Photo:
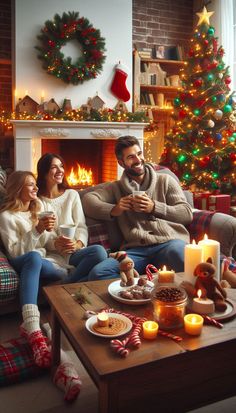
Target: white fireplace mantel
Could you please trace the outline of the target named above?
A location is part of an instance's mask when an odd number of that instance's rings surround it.
[[[109,122],[87,121],[67,121],[55,120],[51,121],[25,120],[12,120],[15,142],[15,170],[28,170],[36,173],[36,167],[38,160],[42,155],[41,146],[41,139],[87,139],[91,140],[98,139],[116,139],[120,136],[127,135],[133,135],[139,140],[141,148],[143,145],[143,132],[148,123],[128,122]],[[120,176],[120,171],[118,171],[118,176]]]

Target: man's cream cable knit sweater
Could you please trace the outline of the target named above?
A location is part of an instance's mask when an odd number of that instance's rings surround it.
[[[124,244],[121,248],[129,248],[139,246],[146,246],[165,242],[174,239],[181,239],[189,243],[189,235],[185,226],[191,222],[192,218],[192,213],[190,205],[186,202],[185,197],[181,188],[174,178],[165,174],[157,173],[151,164],[145,164],[146,171],[144,180],[138,189],[143,190],[155,203],[154,211],[150,214],[142,213],[137,213],[133,211],[126,211],[116,218],[124,238]],[[121,179],[112,183],[104,189],[99,189],[96,191],[87,193],[84,197],[83,203],[85,214],[90,217],[103,220],[109,220],[113,219],[110,214],[112,209],[118,202],[121,197],[131,194],[134,188],[137,189],[137,183],[129,179],[125,172],[123,172]]]

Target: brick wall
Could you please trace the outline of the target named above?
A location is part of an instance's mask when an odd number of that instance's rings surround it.
[[[3,109],[7,111],[11,111],[12,107],[12,92],[11,57],[11,2],[8,0],[0,0],[0,109]]]
[[[136,48],[151,48],[155,45],[160,45],[173,46],[178,44],[186,46],[191,37],[193,28],[193,1],[189,0],[133,0],[133,43]]]

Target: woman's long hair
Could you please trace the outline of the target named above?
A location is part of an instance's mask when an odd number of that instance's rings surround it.
[[[47,186],[47,175],[51,167],[52,161],[55,158],[59,159],[63,165],[63,168],[65,163],[63,159],[60,155],[52,153],[45,153],[39,160],[37,164],[37,185],[39,189],[38,194],[40,195],[44,195],[46,194]],[[65,177],[65,175],[61,184],[58,184],[58,189],[64,189],[64,190],[69,188],[68,182],[67,181]]]
[[[14,212],[21,211],[23,210],[23,204],[21,198],[21,193],[26,181],[27,176],[31,176],[36,179],[34,175],[31,171],[15,171],[9,175],[6,185],[6,194],[4,198],[4,201],[0,209],[0,213],[6,210]],[[40,208],[40,204],[38,200],[31,200],[30,203],[29,209],[31,213],[32,219],[33,221],[36,220],[37,214]]]

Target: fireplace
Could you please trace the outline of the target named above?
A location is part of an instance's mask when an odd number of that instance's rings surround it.
[[[110,181],[120,177],[122,170],[119,166],[114,155],[114,147],[116,139],[120,136],[125,135],[133,135],[139,140],[141,148],[143,145],[143,132],[144,128],[147,124],[143,123],[117,122],[49,121],[12,120],[13,125],[15,142],[15,170],[29,170],[36,173],[36,168],[37,162],[41,155],[47,152],[52,152],[60,154],[65,160],[66,168],[66,174],[68,174],[73,166],[74,170],[79,167],[92,171],[93,179],[93,184]]]

